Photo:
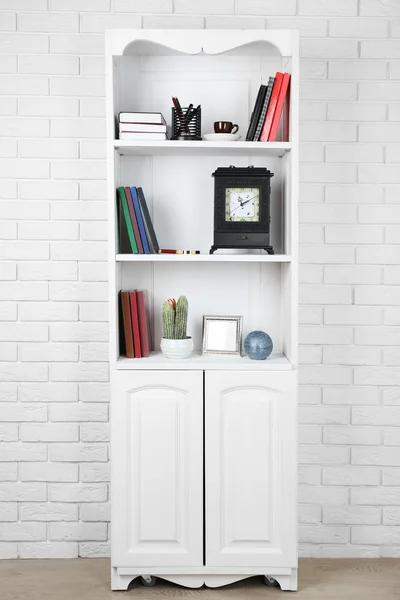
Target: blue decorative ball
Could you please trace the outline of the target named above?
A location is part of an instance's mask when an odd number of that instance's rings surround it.
[[[273,349],[273,343],[271,337],[265,332],[256,330],[248,334],[244,342],[244,349],[246,354],[250,359],[257,360],[265,360],[271,353]]]

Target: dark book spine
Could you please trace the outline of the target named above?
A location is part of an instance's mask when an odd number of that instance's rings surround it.
[[[126,354],[126,349],[125,334],[123,318],[122,297],[122,291],[120,291],[118,297],[119,327],[119,352],[120,356],[122,356]]]
[[[150,252],[145,231],[145,228],[141,210],[140,208],[137,191],[136,187],[131,187],[131,195],[136,218],[137,222],[141,245],[143,253],[149,254]]]
[[[135,238],[128,206],[125,190],[122,186],[117,188],[121,204],[130,242],[131,249],[133,254],[137,254],[138,250]]]
[[[131,312],[129,298],[129,292],[125,291],[121,291],[122,305],[122,311],[124,332],[125,338],[126,356],[129,358],[134,358],[135,356],[134,350],[133,335],[131,316]]]
[[[139,202],[143,217],[146,228],[149,234],[151,245],[154,251],[154,253],[158,253],[159,249],[159,245],[158,242],[153,225],[147,205],[142,188],[138,186],[137,193]]]
[[[246,137],[246,141],[252,141],[258,121],[262,108],[265,95],[267,88],[265,85],[261,85],[259,89],[253,111],[250,120],[249,126]]]
[[[262,110],[260,115],[255,134],[253,140],[258,142],[259,140],[265,119],[267,112],[268,106],[272,91],[275,79],[275,77],[270,77],[269,80],[266,94]]]
[[[144,252],[142,244],[135,211],[130,187],[126,186],[125,191],[126,196],[131,220],[135,239],[139,254],[143,254]]]
[[[132,252],[126,223],[123,211],[122,205],[122,201],[120,198],[117,203],[118,221],[119,245],[118,252],[121,254],[131,254]]]

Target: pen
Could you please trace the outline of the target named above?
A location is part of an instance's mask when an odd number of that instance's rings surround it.
[[[174,105],[176,112],[182,128],[188,133],[189,131],[188,127],[185,121],[185,120],[181,106],[177,97],[173,96],[172,97],[172,101]]]

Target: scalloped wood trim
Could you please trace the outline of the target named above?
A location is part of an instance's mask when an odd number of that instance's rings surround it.
[[[229,51],[239,47],[258,42],[264,42],[270,44],[276,48],[282,56],[291,56],[293,52],[293,40],[294,32],[287,30],[193,30],[188,31],[184,30],[112,30],[106,32],[108,48],[113,56],[131,54],[132,47],[141,42],[145,42],[187,54],[198,54],[202,52],[209,54],[217,54]]]

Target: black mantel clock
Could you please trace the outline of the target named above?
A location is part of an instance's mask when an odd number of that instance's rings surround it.
[[[270,244],[270,178],[274,175],[267,168],[249,167],[231,167],[220,167],[212,174],[215,182],[214,189],[214,243],[210,250],[211,255],[216,249],[264,249],[269,254],[274,254],[273,248]]]

